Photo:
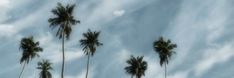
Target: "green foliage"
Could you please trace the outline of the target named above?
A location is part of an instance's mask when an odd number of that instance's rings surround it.
[[[20,63],[24,62],[28,63],[30,60],[31,59],[35,58],[37,55],[39,58],[38,52],[40,52],[44,50],[39,46],[39,42],[35,42],[33,39],[33,36],[31,36],[29,37],[22,38],[22,39],[20,43],[20,50],[24,51],[23,52],[22,56],[20,60]]]
[[[38,78],[52,78],[52,75],[49,70],[52,70],[51,64],[53,64],[48,61],[50,60],[43,60],[39,62],[38,63],[38,67],[36,68],[40,70],[39,76],[41,76]]]
[[[67,6],[64,6],[60,3],[58,3],[56,8],[51,11],[55,16],[56,17],[50,18],[49,18],[48,22],[50,23],[50,27],[53,28],[51,29],[58,28],[56,35],[57,37],[58,35],[59,39],[61,39],[63,34],[64,34],[64,35],[68,40],[69,38],[70,34],[72,31],[72,26],[78,24],[76,23],[80,23],[80,21],[75,19],[74,20],[73,11],[75,7],[75,4],[71,5],[68,4]]]
[[[93,33],[89,28],[87,33],[83,33],[84,38],[80,40],[80,44],[81,42],[80,46],[81,45],[83,49],[82,49],[86,55],[91,54],[93,56],[96,50],[96,47],[103,45],[101,42],[100,43],[98,39],[100,32],[94,31]]]
[[[160,37],[159,40],[155,41],[153,44],[154,50],[159,54],[160,62],[161,67],[164,63],[168,64],[168,62],[171,57],[173,53],[174,53],[176,52],[172,50],[177,47],[177,45],[170,42],[172,41],[168,40],[167,41],[162,38],[164,37]]]
[[[130,59],[126,61],[128,65],[129,66],[125,67],[126,73],[127,73],[133,76],[135,75],[137,78],[141,78],[140,77],[145,75],[145,71],[147,70],[147,62],[143,60],[143,56],[139,56],[137,57],[131,56],[131,58]]]

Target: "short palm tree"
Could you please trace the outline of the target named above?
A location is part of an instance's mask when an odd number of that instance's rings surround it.
[[[53,64],[48,61],[50,60],[43,60],[39,62],[38,63],[38,67],[36,68],[40,70],[39,77],[40,78],[52,78],[52,75],[49,70],[52,70],[51,64]]]
[[[132,77],[136,76],[136,78],[142,78],[140,77],[145,75],[145,71],[147,70],[147,62],[143,60],[143,56],[139,56],[137,57],[131,56],[131,58],[130,59],[126,61],[128,65],[129,66],[125,67],[126,73],[130,74],[131,76],[131,78],[134,78]]]
[[[160,63],[161,67],[164,63],[165,67],[165,78],[166,78],[167,73],[166,69],[167,71],[167,67],[166,67],[169,61],[169,60],[173,54],[174,53],[176,52],[172,50],[177,47],[177,45],[170,42],[172,41],[168,40],[167,41],[162,38],[164,37],[160,37],[159,40],[158,40],[153,43],[153,47],[157,54],[158,52],[160,60]]]
[[[20,64],[24,63],[23,68],[20,74],[19,78],[21,78],[21,76],[24,70],[26,64],[28,64],[30,60],[31,60],[37,56],[38,58],[39,56],[38,52],[40,52],[44,50],[39,46],[39,42],[38,41],[36,42],[34,41],[33,36],[29,36],[31,37],[26,37],[21,39],[20,45],[19,49],[23,51],[22,56],[20,60]]]
[[[89,28],[87,33],[83,33],[84,38],[80,40],[81,45],[83,49],[82,49],[84,52],[88,57],[87,63],[87,67],[86,78],[88,77],[89,63],[90,56],[93,56],[96,51],[96,48],[99,46],[104,45],[100,42],[99,41],[98,39],[100,32],[95,32],[97,31],[92,32]]]
[[[63,6],[61,3],[58,3],[57,7],[54,9],[52,9],[52,13],[56,16],[52,18],[49,18],[48,22],[50,23],[50,27],[53,29],[56,28],[58,29],[56,35],[59,39],[62,39],[62,56],[63,54],[62,61],[62,65],[61,78],[65,77],[64,76],[64,63],[65,59],[64,46],[64,41],[65,37],[67,39],[69,39],[70,35],[72,31],[72,26],[78,24],[76,23],[80,23],[80,21],[75,19],[74,20],[73,11],[75,6],[74,4],[72,5]]]

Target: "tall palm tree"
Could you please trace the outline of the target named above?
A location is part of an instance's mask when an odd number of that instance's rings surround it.
[[[71,5],[67,4],[69,5],[64,6],[60,3],[58,3],[56,8],[51,11],[55,16],[56,17],[50,18],[48,20],[49,24],[50,22],[50,26],[52,29],[56,28],[58,29],[56,35],[59,39],[62,39],[62,65],[61,78],[65,77],[64,76],[64,63],[65,59],[64,46],[64,39],[66,38],[68,40],[72,31],[72,26],[78,24],[76,23],[80,23],[80,21],[75,19],[74,20],[73,12],[75,5],[76,4]]]
[[[38,41],[36,42],[34,41],[33,36],[29,36],[31,37],[26,37],[21,39],[20,45],[19,49],[23,51],[22,56],[20,60],[20,64],[24,63],[22,70],[20,74],[19,78],[21,78],[21,76],[25,68],[26,64],[28,64],[30,60],[31,60],[37,56],[38,58],[39,56],[38,52],[40,52],[44,50],[39,46],[39,42]]]
[[[177,47],[177,45],[170,42],[172,41],[168,40],[167,41],[162,38],[164,37],[160,37],[159,40],[158,40],[153,43],[153,47],[157,54],[158,52],[160,60],[160,63],[161,67],[164,63],[165,67],[165,78],[166,78],[167,72],[167,67],[166,67],[169,61],[169,60],[173,54],[174,53],[176,52],[172,50]]]
[[[99,41],[98,39],[100,32],[95,32],[97,31],[92,32],[89,28],[87,33],[83,33],[84,38],[80,40],[81,45],[83,49],[82,49],[84,52],[88,57],[87,63],[87,67],[86,78],[88,77],[89,63],[90,56],[93,56],[96,51],[96,48],[99,46],[104,45],[100,42]]]
[[[131,58],[130,59],[126,61],[128,65],[129,66],[125,67],[126,73],[130,74],[131,76],[131,78],[134,78],[132,77],[136,76],[136,78],[142,78],[140,77],[145,75],[145,71],[147,70],[147,62],[143,60],[143,56],[139,56],[137,57],[131,56]]]
[[[41,70],[39,74],[41,76],[38,78],[52,78],[52,75],[49,70],[52,70],[51,64],[53,64],[48,61],[50,60],[43,60],[39,62],[38,61],[38,65],[37,69]]]

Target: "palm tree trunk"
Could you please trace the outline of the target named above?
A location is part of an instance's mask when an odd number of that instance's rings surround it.
[[[167,70],[166,63],[164,64],[165,66],[165,78],[166,78],[167,72]]]
[[[63,31],[62,38],[62,65],[61,78],[64,78],[64,63],[65,59],[64,46],[64,33]]]
[[[26,64],[26,63],[25,61],[21,72],[19,78],[21,78],[21,76],[25,68]]]
[[[87,67],[86,78],[88,78],[89,65],[90,54],[88,52],[88,54]]]

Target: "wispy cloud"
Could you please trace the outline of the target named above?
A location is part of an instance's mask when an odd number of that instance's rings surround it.
[[[232,35],[225,33],[232,33],[233,28],[227,25],[234,25],[229,20],[233,20],[232,13],[234,13],[231,7],[233,7],[233,1],[227,0],[177,0],[174,2],[167,0],[150,0],[146,1],[140,0],[88,0],[90,1],[83,0],[79,0],[75,9],[75,17],[82,21],[75,27],[70,40],[65,42],[67,68],[66,77],[69,78],[84,78],[86,70],[85,67],[87,58],[79,45],[79,40],[82,36],[82,33],[87,31],[88,28],[101,31],[100,40],[105,44],[97,49],[97,53],[92,58],[92,62],[90,74],[90,78],[126,78],[130,77],[125,72],[124,68],[127,60],[131,54],[136,56],[141,55],[145,55],[144,59],[148,62],[148,67],[145,78],[164,77],[164,70],[158,63],[159,59],[157,54],[152,50],[152,42],[159,36],[164,36],[171,40],[179,46],[175,49],[177,53],[172,58],[168,66],[168,78],[193,78],[202,77],[211,71],[210,70],[215,69],[216,64],[226,64],[225,62],[230,61],[230,59],[234,57],[232,50],[234,47],[232,38],[234,38]],[[33,7],[29,6],[35,2],[28,0],[16,1],[6,0],[0,0],[0,10],[1,8],[0,17],[0,28],[1,52],[5,56],[1,56],[5,58],[0,60],[0,61],[8,65],[0,65],[4,69],[0,71],[0,78],[14,78],[18,76],[18,72],[10,73],[14,70],[21,70],[20,65],[18,61],[21,56],[17,45],[22,37],[33,35],[35,36],[35,40],[40,41],[40,45],[44,49],[39,58],[31,61],[24,75],[27,78],[38,77],[38,70],[35,69],[37,61],[44,59],[49,59],[53,64],[55,70],[52,71],[54,78],[60,77],[61,53],[61,42],[55,35],[55,30],[52,32],[47,21],[52,15],[50,11],[56,6],[57,1],[54,0],[50,1],[43,0],[40,4],[37,4]],[[63,3],[75,3],[75,0],[66,1],[60,0]],[[12,60],[9,62],[5,60],[5,59]],[[228,38],[227,38],[223,35],[228,35]]]
[[[216,48],[212,48],[205,51],[203,57],[200,62],[198,62],[195,68],[195,72],[197,76],[200,76],[211,69],[215,64],[220,63],[226,63],[224,62],[230,60],[231,57],[234,57],[234,54],[232,49],[234,48],[234,45],[232,45],[233,43],[229,44],[228,44],[220,46]]]

